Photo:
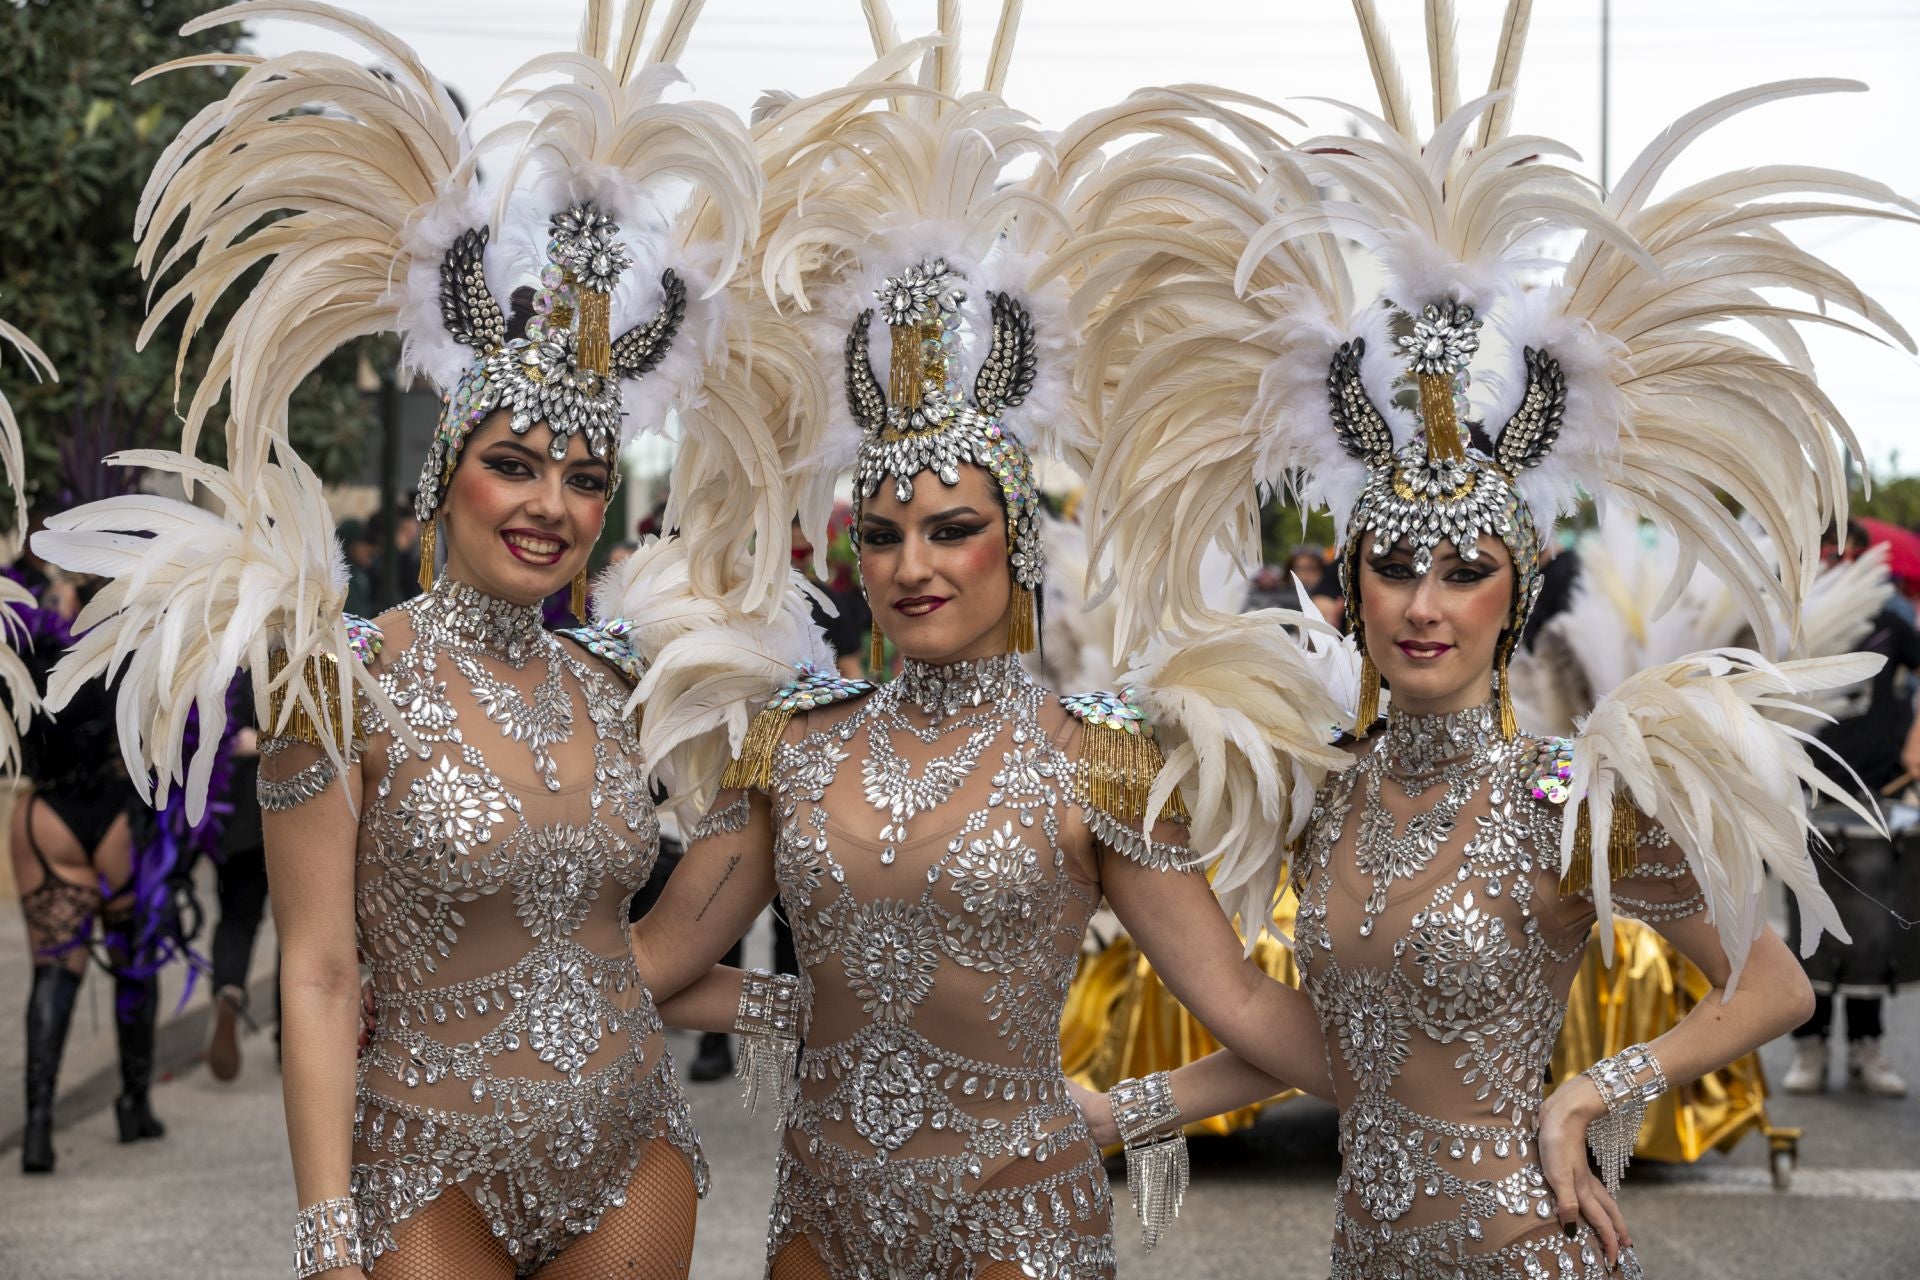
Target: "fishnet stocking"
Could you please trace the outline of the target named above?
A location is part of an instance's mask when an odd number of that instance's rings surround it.
[[[771,1269],[771,1280],[834,1280],[830,1272],[815,1254],[811,1245],[803,1236],[789,1241],[776,1256]]]
[[[604,1213],[593,1233],[577,1239],[558,1256],[534,1274],[538,1280],[686,1280],[691,1265],[698,1201],[692,1171],[682,1153],[667,1141],[651,1140],[628,1186],[625,1203]]]
[[[375,1280],[513,1280],[516,1268],[506,1250],[493,1235],[487,1218],[463,1191],[451,1187],[395,1229],[396,1249],[377,1258],[370,1271]]]
[[[629,1183],[625,1203],[603,1214],[595,1231],[574,1240],[560,1255],[532,1274],[539,1280],[686,1280],[690,1269],[698,1199],[691,1170],[682,1154],[667,1141],[651,1141]],[[372,1267],[373,1280],[509,1280],[517,1274],[511,1257],[493,1234],[488,1220],[464,1192],[451,1188],[394,1230],[397,1249],[381,1257]]]
[[[771,1280],[834,1280],[832,1273],[816,1256],[809,1242],[804,1237],[791,1240],[776,1256],[771,1272]],[[1025,1273],[1017,1262],[991,1262],[978,1273],[978,1280],[1023,1280]]]

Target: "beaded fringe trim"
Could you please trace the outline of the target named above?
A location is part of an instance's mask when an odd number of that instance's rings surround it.
[[[1610,877],[1616,879],[1630,875],[1637,868],[1638,827],[1633,806],[1625,795],[1616,793],[1607,841],[1607,854]],[[1593,875],[1591,822],[1588,804],[1582,799],[1577,816],[1572,860],[1561,881],[1560,890],[1564,896],[1590,889]]]
[[[1034,651],[1038,644],[1037,636],[1035,595],[1032,591],[1015,584],[1008,619],[1007,649],[1014,653],[1026,653]],[[1011,542],[1012,531],[1008,530]]]
[[[1125,1149],[1126,1175],[1133,1206],[1141,1224],[1144,1248],[1150,1251],[1156,1246],[1162,1233],[1170,1228],[1181,1210],[1190,1176],[1188,1147],[1184,1133],[1176,1133],[1142,1146],[1129,1146]]]
[[[794,1077],[798,1070],[799,1040],[791,1035],[782,1036],[766,1031],[741,1034],[734,1078],[742,1085],[742,1101],[750,1115],[758,1115],[761,1097],[766,1097],[777,1127],[785,1126]]]
[[[1090,721],[1085,724],[1080,765],[1086,797],[1092,806],[1127,822],[1141,822],[1145,818],[1149,796],[1164,764],[1164,756],[1157,741],[1146,732],[1129,732]],[[1159,816],[1184,822],[1190,815],[1176,787]]]
[[[739,752],[724,773],[721,782],[721,789],[770,790],[773,755],[793,715],[792,709],[770,706],[756,715],[750,724]]]
[[[1358,637],[1362,652],[1361,680],[1353,733],[1356,738],[1364,737],[1380,714],[1381,692],[1381,676],[1377,667],[1364,648],[1364,635]]]
[[[330,745],[338,748],[343,754],[350,753],[362,736],[357,700],[349,686],[346,713],[342,714],[337,679],[337,660],[332,654],[315,654],[309,658],[302,678],[315,704],[323,710],[327,723],[318,725],[297,696],[294,680],[272,690],[269,697],[269,731],[273,736],[302,742],[324,749]],[[277,683],[288,662],[284,651],[276,651],[269,658],[269,680]],[[282,729],[281,717],[290,703],[292,713]]]

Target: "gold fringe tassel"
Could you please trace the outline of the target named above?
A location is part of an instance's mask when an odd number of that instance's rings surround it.
[[[611,370],[610,337],[610,320],[611,298],[609,294],[579,287],[576,291],[578,314],[576,333],[576,367],[590,370],[604,378]]]
[[[1081,758],[1087,797],[1092,806],[1125,822],[1134,823],[1144,819],[1151,790],[1164,764],[1164,756],[1156,739],[1145,733],[1132,733],[1089,721],[1086,725]],[[1190,815],[1176,787],[1162,811],[1161,818],[1186,820]]]
[[[588,623],[588,575],[584,566],[572,580],[570,589],[569,608],[576,620],[583,624]]]
[[[294,681],[278,684],[269,696],[269,729],[262,727],[273,736],[287,738],[323,748],[331,744],[347,755],[362,735],[357,701],[348,690],[349,705],[344,716],[340,705],[336,671],[337,661],[332,654],[315,654],[309,658],[302,678],[315,703],[322,709],[329,723],[318,723],[298,699]],[[276,651],[269,657],[269,680],[277,683],[289,660],[285,651]],[[280,727],[281,717],[290,702],[293,709],[284,729]]]
[[[769,707],[756,715],[750,724],[740,751],[724,773],[721,782],[722,789],[770,790],[772,757],[793,713],[789,708]]]
[[[1427,442],[1429,458],[1438,461],[1458,461],[1464,457],[1464,447],[1456,416],[1453,377],[1449,374],[1418,375],[1420,409]]]
[[[1626,795],[1616,792],[1608,834],[1607,853],[1610,878],[1617,879],[1630,875],[1637,867],[1638,827],[1635,810]],[[1593,875],[1591,823],[1588,802],[1582,799],[1578,813],[1572,860],[1561,881],[1560,890],[1563,897],[1590,889]]]
[[[1504,741],[1511,742],[1518,736],[1517,717],[1511,695],[1507,655],[1503,654],[1495,674],[1499,723],[1499,730]]]
[[[417,575],[418,586],[422,593],[431,592],[434,583],[438,517],[428,522],[422,531],[419,547],[419,565]]]
[[[1361,681],[1353,733],[1356,738],[1364,738],[1372,725],[1380,716],[1381,678],[1379,670],[1364,647],[1364,637],[1360,636],[1362,658]]]
[[[868,661],[868,675],[876,680],[884,679],[886,660],[885,638],[875,618],[870,631]]]
[[[1037,647],[1036,606],[1034,592],[1015,584],[1009,612],[1007,642],[1009,651],[1015,653],[1030,653]]]

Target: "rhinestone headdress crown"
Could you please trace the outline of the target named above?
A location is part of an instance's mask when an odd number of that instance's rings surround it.
[[[592,456],[610,461],[618,447],[623,379],[643,377],[666,356],[685,313],[686,286],[671,269],[662,276],[663,299],[654,317],[613,339],[610,330],[612,295],[633,260],[612,217],[585,203],[554,214],[524,336],[507,339],[508,319],[486,283],[484,262],[488,228],[468,229],[453,242],[441,267],[441,316],[450,335],[479,354],[448,395],[420,480],[415,511],[423,522],[434,518],[464,442],[478,424],[499,407],[512,410],[511,429],[523,435],[539,422],[551,431],[549,453],[563,458],[574,435],[584,435]]]
[[[1025,306],[1005,293],[990,293],[991,345],[975,379],[971,401],[960,387],[956,366],[966,334],[963,277],[944,259],[930,257],[885,280],[874,294],[892,336],[888,387],[883,391],[869,358],[869,332],[875,311],[864,310],[854,323],[846,345],[846,381],[849,404],[861,434],[854,497],[854,531],[857,538],[865,501],[890,477],[899,502],[911,501],[915,475],[932,470],[946,486],[959,484],[959,467],[966,462],[988,469],[999,485],[1006,509],[1010,557],[1016,584],[1030,591],[1039,589],[1043,568],[1038,491],[1030,453],[1003,425],[1004,412],[1021,404],[1035,383],[1036,357],[1032,318]]]
[[[1386,419],[1369,397],[1360,375],[1366,342],[1357,338],[1338,347],[1330,363],[1328,386],[1334,428],[1347,452],[1367,466],[1367,480],[1349,521],[1339,564],[1343,587],[1353,599],[1362,547],[1369,539],[1376,555],[1406,543],[1418,575],[1430,571],[1434,547],[1449,541],[1467,561],[1477,557],[1477,539],[1489,533],[1501,539],[1513,557],[1518,578],[1512,629],[1522,627],[1540,592],[1538,525],[1514,484],[1519,473],[1543,461],[1557,438],[1567,399],[1561,364],[1544,350],[1525,349],[1526,386],[1520,405],[1499,433],[1490,454],[1470,445],[1464,423],[1470,362],[1478,349],[1481,323],[1471,306],[1453,299],[1425,306],[1399,341],[1417,389],[1421,436],[1397,449]]]

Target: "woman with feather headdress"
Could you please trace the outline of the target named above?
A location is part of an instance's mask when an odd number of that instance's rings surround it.
[[[1793,324],[1843,309],[1906,345],[1905,335],[1860,289],[1780,233],[1786,220],[1816,215],[1912,218],[1908,203],[1854,175],[1782,165],[1740,170],[1655,199],[1658,180],[1688,141],[1745,106],[1854,84],[1802,80],[1731,95],[1691,113],[1656,140],[1604,199],[1551,158],[1565,147],[1507,131],[1528,4],[1510,6],[1488,96],[1459,104],[1450,4],[1429,3],[1434,131],[1423,140],[1371,0],[1355,0],[1382,101],[1380,115],[1351,109],[1367,136],[1316,138],[1233,163],[1192,161],[1112,174],[1104,205],[1113,216],[1067,255],[1112,285],[1086,349],[1085,380],[1107,385],[1087,513],[1119,589],[1138,598],[1124,647],[1231,628],[1191,596],[1191,559],[1216,539],[1245,551],[1260,484],[1294,483],[1343,521],[1340,569],[1361,664],[1347,767],[1326,780],[1297,846],[1215,866],[1215,881],[1253,935],[1285,880],[1300,896],[1293,942],[1342,1115],[1332,1276],[1481,1277],[1637,1275],[1611,1199],[1649,1101],[1795,1026],[1811,1003],[1804,976],[1765,920],[1764,873],[1771,868],[1794,890],[1809,937],[1838,924],[1807,857],[1803,787],[1871,815],[1808,760],[1804,736],[1770,716],[1873,669],[1857,656],[1775,661],[1751,650],[1714,649],[1633,674],[1598,704],[1572,740],[1522,735],[1512,710],[1506,666],[1537,596],[1539,537],[1582,491],[1650,516],[1726,582],[1766,646],[1779,627],[1793,642],[1821,531],[1844,502],[1843,419],[1812,378]],[[1615,909],[1653,925],[1714,984],[1696,1010],[1652,1044],[1631,1045],[1542,1097],[1543,1079],[1574,974],[1594,926],[1609,947]],[[1176,1102],[1247,1066],[1224,1054],[1173,1072]],[[1382,295],[1355,305],[1342,237],[1380,269]],[[1479,357],[1483,315],[1503,338],[1502,378],[1463,379]],[[1721,497],[1733,497],[1773,544],[1777,571]],[[1234,104],[1195,102],[1195,117],[1227,120]],[[1763,197],[1803,191],[1846,198],[1769,203]],[[1582,1138],[1598,1155],[1605,1188],[1588,1174]],[[1774,289],[1821,304],[1804,312]]]
[[[634,933],[641,972],[673,1021],[787,1035],[791,1057],[745,1057],[749,1096],[774,1095],[784,1124],[766,1257],[772,1280],[890,1275],[975,1280],[1112,1276],[1114,1243],[1109,1184],[1059,1060],[1060,1015],[1087,920],[1104,894],[1183,996],[1234,1045],[1261,1034],[1298,1044],[1301,1075],[1321,1073],[1309,1014],[1271,1022],[1235,975],[1258,977],[1189,857],[1189,832],[1248,837],[1258,812],[1227,816],[1221,772],[1242,796],[1285,793],[1273,738],[1330,761],[1324,726],[1339,714],[1288,641],[1247,697],[1264,697],[1272,718],[1188,725],[1183,698],[1199,699],[1208,655],[1133,693],[1054,694],[1026,673],[1045,576],[1034,455],[1085,463],[1080,413],[1067,384],[1074,331],[1068,286],[1036,287],[1035,271],[1081,215],[1079,182],[1132,117],[1093,117],[1053,144],[999,98],[1019,4],[1004,7],[983,92],[960,92],[957,3],[941,4],[937,38],[901,43],[882,4],[866,6],[880,61],[861,82],[869,91],[773,100],[756,131],[769,164],[763,280],[820,332],[821,358],[843,364],[846,396],[835,411],[858,427],[853,502],[862,578],[877,630],[902,658],[897,677],[878,685],[807,666],[755,720],[664,896]],[[796,979],[708,968],[777,893],[792,926],[801,973]],[[1183,1147],[1136,1151],[1135,1199],[1150,1239],[1171,1217],[1184,1184]],[[1138,1098],[1143,1134],[1165,1119],[1163,1094]],[[1175,787],[1199,783],[1191,817]]]
[[[697,0],[667,5],[648,52],[649,3],[588,3],[578,50],[533,59],[516,78],[520,117],[473,142],[446,91],[408,48],[365,20],[314,0],[268,0],[213,11],[192,25],[286,17],[354,39],[380,68],[314,52],[235,60],[231,86],[166,150],[141,207],[140,260],[157,275],[187,263],[154,312],[190,305],[194,329],[219,292],[263,266],[189,403],[181,453],[141,452],[121,459],[180,475],[204,506],[134,495],[61,515],[34,542],[50,560],[111,579],[79,619],[88,632],[55,672],[50,705],[101,671],[116,674],[122,747],[135,774],[200,813],[234,669],[251,672],[263,742],[259,789],[282,958],[285,1108],[297,1191],[295,1274],[685,1277],[706,1169],[650,994],[627,946],[625,899],[646,880],[659,846],[654,776],[680,801],[710,794],[751,709],[710,691],[770,686],[810,633],[783,556],[751,554],[783,540],[810,440],[792,431],[791,404],[824,394],[803,348],[737,306],[740,262],[757,227],[761,178],[744,124],[720,107],[670,96]],[[445,390],[445,407],[421,474],[422,594],[372,622],[341,615],[347,576],[317,480],[285,443],[285,397],[340,342],[381,330],[404,335],[408,360]],[[646,545],[600,590],[588,622],[586,565],[616,487],[623,426],[659,428],[672,408],[686,431],[668,522],[685,536]],[[193,457],[199,430],[225,395],[228,467]],[[540,603],[570,581],[581,628],[549,633]],[[370,968],[376,1020],[355,1068],[359,960]],[[730,635],[725,652],[688,655],[674,640],[718,624]],[[199,711],[200,748],[181,745],[187,709]],[[482,153],[505,162],[490,185],[477,177]],[[641,746],[640,707],[658,748]]]

